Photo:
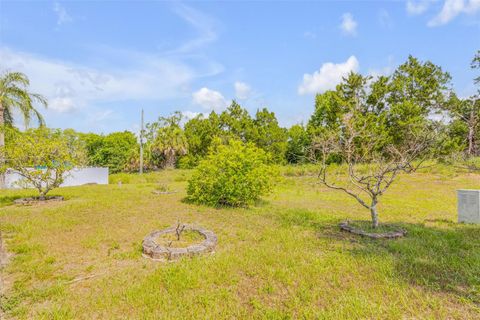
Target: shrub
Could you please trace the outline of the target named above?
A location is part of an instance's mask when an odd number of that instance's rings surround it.
[[[216,148],[212,149],[206,159],[201,161],[197,167],[188,183],[187,193],[188,195],[187,199],[193,202],[215,206],[246,206],[251,204],[261,196],[266,194],[271,191],[275,178],[278,174],[277,169],[269,165],[270,159],[269,155],[264,151],[256,147],[252,144],[244,144],[240,141],[232,140],[226,145],[220,145]]]

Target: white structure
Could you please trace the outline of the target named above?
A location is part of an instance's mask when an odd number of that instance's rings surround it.
[[[61,187],[72,186],[77,186],[87,184],[108,184],[108,177],[109,173],[108,168],[98,167],[87,167],[83,168],[75,168],[67,172],[65,180],[61,185]],[[7,189],[11,189],[20,188],[19,182],[24,178],[15,172],[11,172],[5,174],[5,185]]]
[[[480,190],[457,190],[458,200],[458,222],[471,223],[480,223]]]

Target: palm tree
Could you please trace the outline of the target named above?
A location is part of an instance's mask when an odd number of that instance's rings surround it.
[[[40,125],[44,125],[44,120],[41,114],[34,108],[34,103],[39,103],[47,108],[47,100],[41,95],[29,92],[28,88],[30,84],[28,77],[24,74],[19,72],[5,72],[0,77],[0,148],[5,145],[5,125],[13,125],[13,112],[18,110],[23,117],[25,125],[28,126],[32,116],[36,118]],[[4,188],[4,174],[0,174],[0,188]],[[4,164],[5,160],[0,153],[0,167]]]
[[[158,122],[146,126],[152,131],[152,138],[151,152],[162,155],[164,159],[164,168],[174,168],[178,156],[187,154],[188,146],[186,137],[183,130],[180,125],[182,114],[179,112],[175,112],[171,117],[161,117]]]

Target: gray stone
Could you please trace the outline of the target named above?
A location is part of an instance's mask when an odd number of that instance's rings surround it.
[[[476,223],[476,224],[480,223],[480,190],[457,190],[458,206],[458,222],[463,223]]]
[[[194,255],[198,255],[202,253],[207,250],[207,249],[208,248],[203,245],[192,245],[188,247],[187,246],[187,250],[189,254],[189,255],[193,256]]]
[[[211,240],[207,239],[202,242],[202,245],[206,247],[207,249],[207,251],[213,251],[214,247],[215,249],[216,244],[217,243]]]
[[[144,253],[149,255],[154,259],[161,260],[165,260],[170,258],[170,253],[166,248],[161,246],[158,246],[154,248],[150,254],[148,254],[145,250],[145,246],[144,249]]]
[[[180,258],[188,254],[187,248],[169,248],[166,250],[168,250],[170,254],[169,257],[170,260],[175,260]]]
[[[144,253],[149,254],[151,254],[156,247],[157,245],[153,240],[149,239],[148,240],[144,240],[143,245],[143,249]]]

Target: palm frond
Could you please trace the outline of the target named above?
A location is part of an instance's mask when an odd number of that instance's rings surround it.
[[[0,103],[4,110],[5,122],[13,123],[13,109],[18,109],[23,117],[25,125],[28,126],[32,116],[36,118],[41,126],[45,124],[44,119],[38,110],[33,106],[37,103],[47,107],[47,99],[41,95],[35,93],[31,93],[27,90],[30,83],[28,77],[24,74],[20,72],[5,72],[0,78]]]

